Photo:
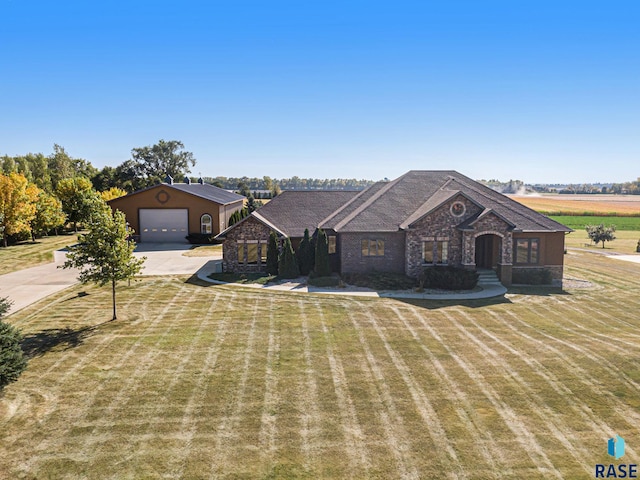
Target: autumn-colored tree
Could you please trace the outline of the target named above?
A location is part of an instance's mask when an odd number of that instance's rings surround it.
[[[31,223],[31,227],[32,239],[35,240],[35,236],[45,234],[53,229],[64,225],[66,220],[66,216],[63,211],[61,201],[54,196],[49,194],[39,189],[36,201],[36,210],[35,215]]]
[[[110,200],[124,196],[128,193],[127,192],[117,187],[112,187],[108,189],[108,190],[100,192],[100,195],[102,199],[106,202]]]
[[[30,232],[31,224],[36,212],[36,202],[38,191],[37,187],[29,183],[23,174],[11,173],[7,175],[0,174],[0,231],[2,231],[3,244],[6,248],[8,244],[8,236],[24,232]]]

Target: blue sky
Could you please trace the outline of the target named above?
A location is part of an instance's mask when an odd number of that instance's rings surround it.
[[[72,156],[86,158],[96,166],[117,165],[130,157],[131,149],[165,139],[180,139],[198,160],[194,174],[232,176],[393,178],[410,169],[454,169],[474,178],[522,179],[529,182],[571,182],[626,181],[639,177],[640,139],[640,4],[636,1],[391,1],[158,1],[104,2],[0,0],[0,154],[51,153],[54,142],[64,146]]]

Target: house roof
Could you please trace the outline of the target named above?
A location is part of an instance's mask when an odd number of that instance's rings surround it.
[[[220,188],[210,184],[190,183],[175,183],[171,184],[162,184],[163,186],[171,188],[218,203],[223,205],[233,203],[240,201],[244,201],[245,197],[229,191]]]
[[[285,191],[276,197],[252,214],[259,220],[263,220],[275,226],[288,237],[303,237],[305,228],[312,229],[319,225],[322,220],[334,212],[362,192],[352,191]]]
[[[209,184],[191,183],[190,184],[184,183],[161,183],[131,193],[123,197],[119,197],[112,200],[120,200],[152,189],[161,187],[169,189],[173,189],[211,201],[219,204],[226,205],[240,201],[244,201],[245,197]]]
[[[517,231],[572,231],[563,225],[455,171],[418,171],[414,170],[390,182],[375,184],[353,199],[333,215],[323,221],[321,227],[332,228],[339,232],[391,232],[406,228],[456,195],[461,194],[485,210],[490,210],[511,225]]]

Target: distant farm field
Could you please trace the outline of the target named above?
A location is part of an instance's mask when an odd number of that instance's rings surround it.
[[[562,216],[570,215],[615,216],[640,216],[640,195],[527,195],[523,196],[513,195],[511,198],[535,210],[547,215]]]
[[[573,252],[567,256],[567,275],[593,282],[594,287],[563,292],[535,289],[528,295],[512,293],[503,300],[456,304],[266,292],[227,286],[201,286],[176,278],[147,278],[119,290],[121,320],[109,323],[110,289],[78,287],[49,298],[8,318],[28,335],[25,347],[32,357],[28,370],[0,399],[0,479],[29,478],[352,478],[593,479],[595,463],[611,463],[606,451],[607,439],[618,433],[627,440],[626,460],[637,463],[640,437],[640,265],[584,252]]]
[[[575,230],[584,230],[586,225],[596,225],[603,224],[607,226],[615,225],[616,229],[625,231],[640,230],[640,217],[624,217],[602,216],[587,216],[583,215],[567,216],[558,216],[552,215],[549,217]]]

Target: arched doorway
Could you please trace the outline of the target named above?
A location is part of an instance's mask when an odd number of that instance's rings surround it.
[[[475,241],[475,260],[476,268],[495,269],[501,260],[502,246],[502,239],[500,236],[493,234],[484,234],[477,237]]]

